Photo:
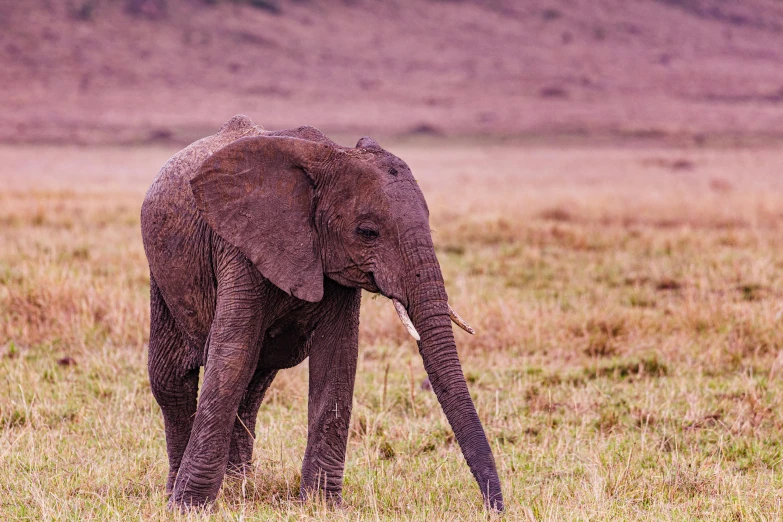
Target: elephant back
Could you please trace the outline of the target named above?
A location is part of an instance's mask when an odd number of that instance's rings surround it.
[[[162,168],[150,188],[152,192],[165,178],[167,184],[181,185],[183,189],[189,192],[189,181],[206,158],[221,148],[243,137],[262,135],[267,132],[260,126],[256,126],[248,116],[238,115],[233,117],[221,126],[220,130],[215,134],[196,141],[171,157]]]

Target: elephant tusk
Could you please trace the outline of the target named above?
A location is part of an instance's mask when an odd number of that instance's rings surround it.
[[[461,328],[473,336],[475,334],[475,330],[469,325],[458,315],[456,311],[454,311],[450,305],[448,305],[449,315],[452,321],[456,324]]]
[[[401,302],[395,299],[392,299],[394,307],[401,321],[406,328],[409,333],[416,341],[420,341],[420,337],[413,324],[407,312]]]

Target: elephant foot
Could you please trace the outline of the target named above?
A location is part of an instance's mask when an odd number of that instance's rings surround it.
[[[167,504],[169,510],[177,510],[184,513],[208,511],[216,499],[220,484],[200,484],[192,480],[192,476],[181,468],[175,483]]]
[[[175,492],[169,497],[167,504],[168,511],[178,511],[182,513],[209,513],[215,500],[208,497],[189,492]]]
[[[178,512],[184,514],[207,514],[211,511],[213,503],[205,501],[201,502],[186,502],[176,501],[172,495],[168,501],[166,507],[169,512]]]

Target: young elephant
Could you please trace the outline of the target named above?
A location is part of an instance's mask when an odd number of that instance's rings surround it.
[[[361,288],[390,297],[403,323],[416,340],[433,388],[489,508],[500,511],[504,502],[493,456],[465,383],[449,320],[469,329],[450,308],[431,237],[425,200],[407,165],[368,137],[360,140],[355,149],[340,147],[314,128],[302,127],[294,131],[266,132],[241,115],[225,123],[218,133],[194,143],[171,158],[151,185],[141,209],[142,234],[151,274],[151,325],[149,349],[149,374],[152,391],[163,412],[170,469],[167,484],[171,504],[184,509],[214,501],[227,469],[241,471],[251,460],[256,415],[265,392],[280,369],[293,367],[309,356],[308,442],[302,466],[301,493],[303,497],[319,492],[340,502],[357,358]],[[205,366],[202,391],[197,405],[198,371]]]

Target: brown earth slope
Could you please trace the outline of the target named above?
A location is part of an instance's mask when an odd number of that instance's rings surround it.
[[[249,0],[238,2],[214,0],[0,0],[0,141],[134,142],[158,139],[185,140],[209,132],[235,113],[245,113],[271,129],[310,123],[329,132],[396,134],[413,132],[476,135],[676,136],[699,140],[714,135],[783,136],[783,3],[775,0],[571,0],[491,1]]]

